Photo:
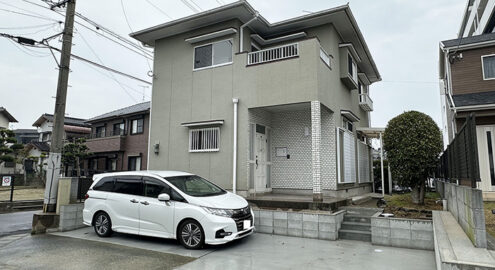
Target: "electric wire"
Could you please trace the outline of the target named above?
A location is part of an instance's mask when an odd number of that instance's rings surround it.
[[[37,15],[28,14],[20,12],[4,9],[0,8],[1,11],[3,11],[20,15],[32,17],[40,19],[45,20],[51,21],[58,22],[57,20],[46,17],[37,16]]]
[[[160,8],[154,4],[149,0],[146,0],[146,2],[156,9],[161,13],[167,17],[172,20],[173,18]]]
[[[100,64],[105,65],[101,58],[99,56],[96,52],[90,45],[81,33],[78,33],[81,38],[86,45],[90,50],[96,58]],[[127,90],[119,80],[115,78],[115,76],[111,73],[109,71],[110,78],[120,86],[126,93],[132,99],[136,102],[137,102],[137,98],[136,100]],[[138,92],[137,90],[134,91]]]
[[[198,8],[201,12],[203,9],[193,0],[187,0],[185,1],[190,1],[196,8],[197,6],[197,10]]]
[[[192,10],[193,12],[197,13],[200,11],[188,2],[185,0],[181,0],[181,2]]]
[[[14,30],[31,29],[41,28],[49,25],[51,26],[57,23],[50,23],[48,24],[37,25],[25,26],[9,27],[0,27],[0,29],[6,29],[4,30],[10,29]]]

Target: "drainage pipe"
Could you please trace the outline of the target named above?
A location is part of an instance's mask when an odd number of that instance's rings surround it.
[[[232,189],[234,194],[236,194],[237,171],[237,139],[238,119],[237,121],[238,115],[238,105],[239,99],[237,98],[233,98],[234,110],[234,121],[233,119],[234,124],[233,139],[233,184]]]
[[[244,50],[244,46],[243,42],[244,38],[244,28],[254,21],[258,19],[259,15],[259,11],[258,13],[257,10],[254,16],[254,17],[244,24],[240,26],[239,43],[239,51],[241,54]]]

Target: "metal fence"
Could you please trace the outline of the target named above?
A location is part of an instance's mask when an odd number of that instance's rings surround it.
[[[463,185],[469,185],[472,187],[476,187],[476,182],[482,181],[480,179],[476,131],[476,124],[475,115],[472,114],[467,117],[466,121],[447,148],[440,157],[439,164],[436,177],[445,179],[447,181],[454,182],[458,182]]]

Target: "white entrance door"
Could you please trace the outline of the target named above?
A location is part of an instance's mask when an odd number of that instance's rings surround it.
[[[267,168],[266,170],[267,164],[267,138],[266,134],[256,132],[255,149],[255,192],[265,192],[267,188]],[[263,126],[263,132],[265,129]]]
[[[481,189],[484,191],[495,191],[495,126],[476,126],[477,134],[478,152],[480,173],[481,183]]]

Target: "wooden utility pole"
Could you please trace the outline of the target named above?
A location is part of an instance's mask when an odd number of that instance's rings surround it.
[[[64,0],[59,3],[52,6],[51,8],[67,5],[62,47],[56,98],[50,151],[48,159],[48,166],[45,190],[43,212],[55,212],[56,208],[58,187],[60,173],[63,143],[65,110],[69,76],[70,70],[70,62],[72,42],[76,0]]]

